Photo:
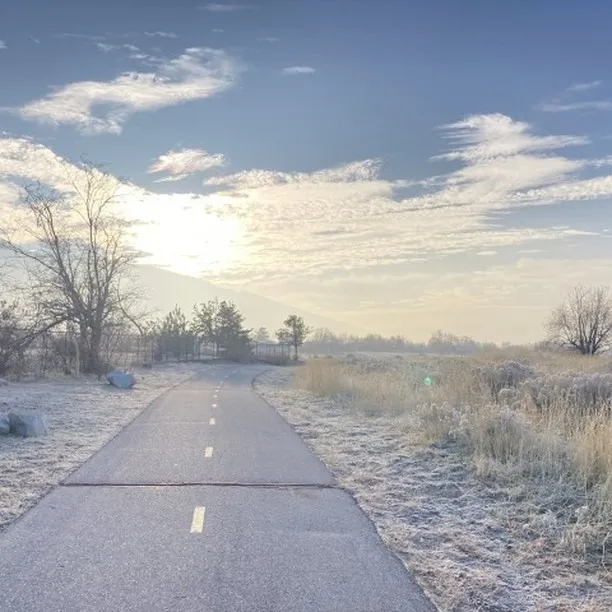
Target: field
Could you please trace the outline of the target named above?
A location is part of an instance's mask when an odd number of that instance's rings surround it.
[[[441,610],[514,612],[529,610],[600,612],[612,609],[612,363],[606,359],[524,351],[509,354],[502,351],[468,357],[440,357],[349,355],[339,358],[311,358],[295,373],[276,369],[260,378],[257,386],[332,469],[340,484],[350,490],[374,522],[386,543],[398,554]]]

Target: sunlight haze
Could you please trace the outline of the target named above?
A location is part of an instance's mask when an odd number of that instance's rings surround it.
[[[217,3],[182,1],[179,9],[169,3],[109,1],[103,4],[25,0],[0,7],[0,107],[0,214],[8,216],[18,201],[22,184],[39,181],[61,189],[60,158],[75,163],[84,155],[127,181],[117,208],[132,225],[133,246],[143,252],[149,293],[156,304],[190,306],[198,293],[191,279],[201,279],[203,300],[211,286],[241,294],[249,326],[273,325],[269,303],[279,304],[279,313],[296,309],[336,330],[400,334],[419,342],[438,329],[482,340],[528,342],[540,340],[548,313],[576,283],[612,284],[612,128],[612,84],[606,80],[609,8],[570,14],[564,2],[517,3],[373,1]],[[175,273],[170,294],[162,285]]]

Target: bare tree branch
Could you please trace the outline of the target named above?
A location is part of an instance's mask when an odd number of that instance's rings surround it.
[[[136,325],[139,315],[135,307],[137,293],[133,290],[126,290],[123,281],[128,278],[138,255],[128,248],[125,223],[111,212],[121,181],[89,162],[85,162],[78,167],[64,164],[66,191],[62,193],[40,184],[26,187],[16,225],[9,229],[0,229],[0,244],[24,262],[28,275],[28,290],[32,302],[36,303],[44,321],[40,328],[47,328],[63,324],[74,324],[78,328],[82,371],[102,374],[101,351],[103,335],[107,326],[117,327],[126,322]]]
[[[601,286],[589,288],[582,286],[578,286],[569,294],[564,303],[554,310],[547,324],[550,339],[564,346],[573,348],[586,355],[594,355],[611,347],[612,338],[612,296],[608,287]]]

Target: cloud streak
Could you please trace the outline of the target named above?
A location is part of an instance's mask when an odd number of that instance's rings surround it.
[[[295,65],[297,66],[292,66],[283,68],[281,72],[286,75],[314,74],[316,71],[315,69],[309,66]]]
[[[137,52],[141,49],[135,45],[131,44],[123,44],[119,45],[99,42],[96,42],[95,45],[101,52],[105,53],[109,53],[117,50],[124,49],[133,52]]]
[[[0,38],[0,50],[8,49],[6,43],[2,40]]]
[[[83,134],[120,133],[125,122],[135,113],[157,110],[191,101],[204,99],[220,93],[233,85],[240,71],[238,63],[222,50],[194,47],[187,49],[175,59],[158,61],[155,72],[125,72],[110,81],[84,81],[72,83],[59,88],[40,100],[34,100],[15,110],[23,119],[54,125],[72,124]]]
[[[576,83],[568,87],[567,91],[575,93],[580,92],[588,91],[592,89],[600,87],[602,84],[602,80],[594,80],[594,81],[582,83]]]
[[[185,148],[177,150],[172,150],[158,157],[149,167],[147,172],[152,174],[165,172],[170,176],[158,179],[157,182],[169,182],[182,180],[192,174],[206,171],[224,166],[227,162],[226,157],[222,154],[211,154],[203,149],[190,149]]]
[[[163,31],[156,31],[152,32],[144,32],[144,35],[148,37],[157,37],[174,39],[177,38],[177,34],[173,32]]]
[[[226,13],[239,11],[248,9],[253,7],[249,6],[251,5],[237,4],[209,3],[200,7],[204,11],[216,13]]]
[[[564,112],[585,110],[602,111],[612,111],[612,101],[606,100],[593,100],[591,101],[587,101],[567,103],[543,103],[538,106],[538,109],[547,112]]]
[[[600,87],[604,83],[600,79],[588,82],[571,84],[560,96],[548,102],[541,103],[535,107],[537,110],[554,113],[560,112],[583,111],[612,111],[612,101],[606,100],[597,100],[575,101],[576,96]]]

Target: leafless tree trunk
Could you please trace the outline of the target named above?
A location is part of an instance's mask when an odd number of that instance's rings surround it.
[[[8,249],[24,263],[28,274],[27,292],[32,301],[37,304],[44,321],[44,329],[50,329],[56,326],[74,324],[79,332],[79,350],[82,372],[102,374],[105,366],[101,361],[101,347],[105,326],[137,318],[133,311],[138,298],[135,287],[126,290],[127,281],[138,253],[128,248],[125,222],[112,211],[121,181],[91,164],[84,163],[76,167],[66,163],[64,167],[66,176],[66,188],[62,193],[40,184],[27,188],[11,229],[0,231],[0,245]]]
[[[573,348],[586,355],[594,355],[610,347],[612,336],[612,296],[608,287],[589,287],[578,286],[569,294],[564,303],[553,312],[548,323],[548,328],[551,340],[564,346]]]

